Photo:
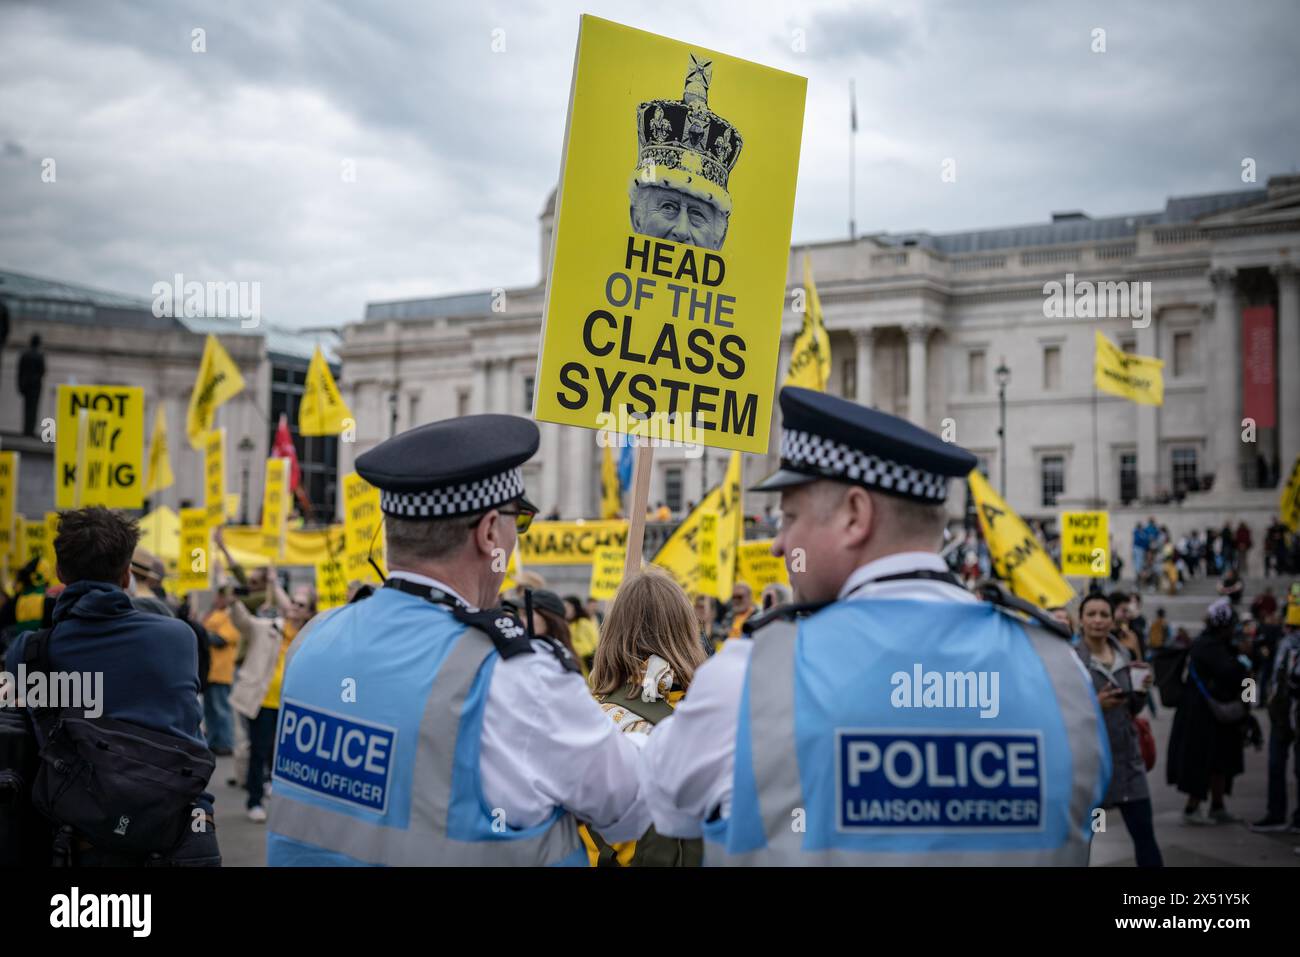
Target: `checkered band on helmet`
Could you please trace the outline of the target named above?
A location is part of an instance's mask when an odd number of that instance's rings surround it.
[[[479,512],[504,504],[525,494],[521,469],[516,468],[486,478],[430,491],[409,492],[380,491],[381,512],[401,518],[433,518]]]
[[[948,491],[949,477],[885,459],[808,432],[786,429],[782,432],[781,453],[783,466],[797,471],[812,470],[829,478],[840,478],[904,497],[935,503],[944,503]]]

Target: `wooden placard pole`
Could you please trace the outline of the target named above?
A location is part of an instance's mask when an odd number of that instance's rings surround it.
[[[653,457],[653,448],[647,444],[636,446],[634,475],[629,515],[629,524],[624,571],[624,580],[641,570],[643,546],[651,468]]]

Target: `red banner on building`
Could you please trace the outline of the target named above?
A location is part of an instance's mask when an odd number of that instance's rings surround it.
[[[1258,428],[1272,428],[1276,426],[1275,396],[1276,392],[1275,359],[1276,353],[1274,308],[1270,305],[1242,309],[1243,414],[1254,421]]]

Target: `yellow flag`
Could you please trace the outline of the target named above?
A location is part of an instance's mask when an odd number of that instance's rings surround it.
[[[165,409],[160,401],[156,409],[154,426],[151,439],[148,463],[148,471],[145,487],[145,494],[150,495],[168,488],[174,484],[174,478],[170,462],[166,425]]]
[[[1293,533],[1300,533],[1300,456],[1296,458],[1288,479],[1283,488],[1279,505],[1280,517],[1281,522]]]
[[[307,374],[303,396],[300,404],[298,422],[299,434],[308,436],[339,435],[345,427],[345,420],[351,419],[351,413],[343,400],[319,345],[314,350]]]
[[[209,334],[206,340],[204,352],[189,403],[187,418],[187,435],[193,448],[202,449],[204,436],[212,427],[215,409],[244,389],[244,381],[236,365],[215,336]]]
[[[1070,602],[1075,593],[1031,531],[1021,518],[1008,508],[976,468],[968,477],[982,531],[988,546],[997,577],[1009,582],[1014,594],[1043,608],[1053,608]]]
[[[788,373],[783,384],[803,387],[819,391],[825,391],[830,374],[831,362],[829,338],[825,328],[818,294],[813,279],[809,257],[805,253],[803,270],[804,276],[805,308],[802,328],[793,345]]]
[[[601,519],[606,520],[614,519],[618,517],[622,509],[622,501],[620,485],[617,469],[612,450],[609,445],[605,445],[602,451],[601,480],[602,497],[601,502]]]
[[[1108,339],[1098,330],[1095,334],[1096,345],[1094,375],[1094,384],[1098,390],[1140,403],[1159,406],[1163,404],[1163,360],[1157,358],[1127,354]]]
[[[667,570],[688,594],[702,593],[729,600],[733,588],[738,547],[743,537],[743,518],[741,500],[741,455],[733,451],[724,481],[711,489],[676,529],[656,554],[652,563]],[[702,535],[703,517],[709,514],[717,516],[713,548],[708,547],[707,535]],[[712,555],[716,555],[715,569],[708,568]]]

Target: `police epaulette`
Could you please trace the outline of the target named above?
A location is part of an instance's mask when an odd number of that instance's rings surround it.
[[[827,606],[831,602],[813,602],[809,603],[790,603],[778,605],[752,616],[743,623],[742,630],[744,636],[749,637],[756,631],[777,620],[793,620],[813,614]]]
[[[1068,628],[1049,614],[1031,603],[1011,593],[999,582],[987,578],[976,585],[976,594],[982,599],[1002,608],[1019,613],[1061,638],[1069,640],[1073,637]]]
[[[523,624],[511,612],[502,608],[486,609],[471,612],[460,606],[447,606],[456,620],[480,630],[490,638],[503,659],[509,659],[518,655],[535,653]]]

